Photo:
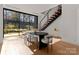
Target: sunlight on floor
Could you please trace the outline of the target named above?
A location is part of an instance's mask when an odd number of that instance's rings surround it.
[[[28,55],[29,54],[33,54],[33,52],[24,44],[24,40],[22,38],[16,37],[11,37],[4,39],[2,48],[1,53],[1,55],[5,55],[3,54],[9,55],[7,54],[13,55],[20,54],[24,54]],[[9,39],[9,40],[8,41],[8,39]]]
[[[25,45],[24,40],[25,39],[23,39],[18,36],[14,37],[8,37],[4,39],[2,48],[1,53],[1,55],[32,55],[33,53],[29,47]],[[53,38],[53,44],[61,40],[59,39]],[[37,49],[33,50],[36,51],[36,50]]]
[[[62,39],[53,38],[53,44],[55,44],[57,42],[61,41]]]

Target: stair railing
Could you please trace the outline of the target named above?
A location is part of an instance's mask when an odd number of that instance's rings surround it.
[[[58,6],[57,6],[46,11],[46,14],[45,12],[44,16],[39,23],[39,31],[41,31],[41,29],[45,23],[49,20],[49,17],[55,13],[58,9],[60,6],[59,4]]]

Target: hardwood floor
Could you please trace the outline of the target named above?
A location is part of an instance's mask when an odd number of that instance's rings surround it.
[[[51,47],[50,45],[47,52],[47,48],[42,48],[44,49],[34,51],[34,49],[37,47],[33,47],[36,45],[32,46],[34,45],[30,46],[30,48],[34,53],[34,55],[79,55],[79,46],[78,46],[64,42],[60,41],[58,42],[54,44],[53,43],[52,49],[51,51]]]
[[[79,55],[79,46],[78,46],[64,42],[60,41],[56,43],[53,45],[53,54],[60,55]]]
[[[50,44],[48,49],[46,48],[40,49],[42,50],[37,49],[37,45],[36,44],[32,44],[27,46],[25,40],[23,38],[17,37],[10,37],[5,39],[4,39],[1,51],[1,55],[8,55],[6,54],[12,55],[10,54],[14,55],[18,54],[16,55],[79,55],[79,46],[78,46],[64,42],[60,39],[58,39],[54,38],[53,41],[53,42],[52,50]]]

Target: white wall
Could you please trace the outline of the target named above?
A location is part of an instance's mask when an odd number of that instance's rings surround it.
[[[79,39],[77,39],[77,10],[79,6],[79,5],[73,5],[75,4],[71,5],[62,5],[62,15],[57,19],[48,27],[47,27],[45,31],[52,35],[54,35],[54,33],[56,33],[55,35],[61,36],[63,39],[63,41],[75,44],[79,45]],[[58,29],[58,32],[53,31],[55,30],[53,29],[56,28]],[[78,28],[79,28],[79,27],[78,26]],[[78,29],[78,31],[79,31],[79,30]]]
[[[79,7],[77,10],[77,43],[79,43]]]
[[[60,17],[56,19],[53,23],[48,26],[50,27],[48,27],[44,30],[50,34],[51,35],[53,35],[58,36],[56,35],[60,36],[61,36],[61,28],[62,22],[61,23],[62,19],[61,21],[61,15]],[[56,29],[60,30],[60,32],[58,32],[58,33],[54,31],[54,28],[58,28]]]
[[[75,4],[71,5],[63,5],[63,10],[62,17],[63,23],[61,29],[62,27],[63,36],[63,40],[70,43],[76,44],[77,40],[77,35],[76,31],[77,27],[76,26],[77,22],[76,24],[77,18],[77,11],[76,13],[77,9],[77,5],[73,5]]]
[[[38,14],[38,29],[40,29],[40,25],[41,27],[40,22],[44,16],[43,14]]]
[[[2,44],[3,40],[3,7],[0,3],[0,44]]]

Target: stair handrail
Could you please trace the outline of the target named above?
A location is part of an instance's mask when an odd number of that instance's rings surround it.
[[[47,11],[47,12],[44,16],[39,23],[40,24],[39,29],[41,29],[41,23],[47,15],[48,18],[49,16],[48,15],[51,10],[58,6],[61,6],[59,5],[56,6],[48,10]]]
[[[44,18],[48,15],[51,10],[50,8],[48,11],[47,9],[47,12],[41,20],[40,23],[41,23]]]

